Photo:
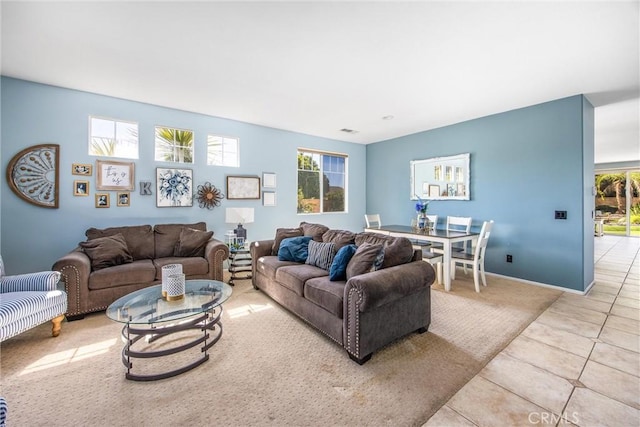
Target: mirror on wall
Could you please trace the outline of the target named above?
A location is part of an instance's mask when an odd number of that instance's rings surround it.
[[[418,198],[432,200],[470,200],[470,154],[466,153],[452,156],[410,161],[411,191],[411,200],[417,200]]]

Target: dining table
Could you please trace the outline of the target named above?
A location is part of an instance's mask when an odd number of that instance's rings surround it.
[[[453,246],[456,243],[472,241],[472,245],[478,240],[479,232],[472,231],[468,232],[463,230],[459,231],[431,228],[433,229],[419,229],[411,226],[403,225],[382,225],[378,227],[365,228],[365,232],[373,232],[388,235],[394,237],[405,237],[409,239],[422,242],[439,243],[443,245],[443,279],[445,291],[450,291],[451,287],[451,265]]]

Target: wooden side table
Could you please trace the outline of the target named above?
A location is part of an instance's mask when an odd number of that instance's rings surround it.
[[[230,260],[229,269],[231,276],[228,284],[234,287],[234,281],[239,280],[252,279],[252,261],[250,251],[249,249],[230,249],[229,260]]]

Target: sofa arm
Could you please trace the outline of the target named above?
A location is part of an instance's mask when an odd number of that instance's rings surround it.
[[[84,314],[83,308],[88,306],[89,291],[88,284],[89,278],[91,271],[91,263],[90,258],[79,248],[68,253],[54,263],[52,269],[61,273],[61,278],[64,283],[68,301],[67,315],[71,316]]]
[[[359,312],[366,312],[412,294],[430,286],[435,281],[435,273],[430,264],[422,261],[414,261],[409,263],[383,269],[353,277],[346,282],[344,297],[345,311],[350,304],[355,304]]]
[[[57,285],[60,280],[61,274],[57,271],[46,271],[42,272],[14,275],[12,276],[3,276],[0,280],[0,293],[34,291],[40,291],[44,292],[57,290]]]
[[[224,262],[229,256],[229,248],[225,243],[219,240],[212,238],[206,244],[204,257],[208,260],[210,277],[213,280],[223,281],[224,267]]]
[[[252,265],[252,277],[256,276],[257,261],[260,257],[267,256],[271,255],[272,248],[274,241],[273,239],[269,240],[264,240],[251,242],[250,246],[250,250]]]

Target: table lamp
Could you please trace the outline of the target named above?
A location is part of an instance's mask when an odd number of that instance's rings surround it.
[[[242,239],[242,242],[238,241],[239,244],[243,243],[246,239],[247,235],[247,230],[242,226],[245,224],[254,222],[254,208],[226,208],[225,215],[225,222],[230,223],[237,224],[237,228],[233,231],[238,240]]]

